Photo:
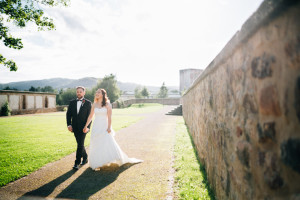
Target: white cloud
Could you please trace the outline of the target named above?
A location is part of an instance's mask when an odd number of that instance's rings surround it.
[[[112,73],[117,75],[118,80],[139,83],[145,85],[161,85],[163,81],[168,85],[179,85],[179,70],[185,68],[205,68],[258,6],[262,0],[250,0],[241,2],[237,0],[210,1],[188,0],[184,1],[180,0],[108,0],[74,0],[69,8],[47,8],[46,13],[54,19],[56,26],[56,31],[37,32],[32,26],[23,30],[15,29],[13,33],[23,38],[24,48],[20,51],[8,49],[1,44],[0,49],[3,55],[16,61],[19,67],[18,72],[11,72],[0,66],[0,82],[5,82],[56,77],[79,78],[88,76],[99,77]]]

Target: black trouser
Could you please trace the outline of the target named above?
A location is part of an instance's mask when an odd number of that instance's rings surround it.
[[[82,157],[84,161],[85,160],[87,159],[87,154],[84,146],[85,136],[86,138],[86,133],[80,132],[74,132],[75,137],[77,142],[77,146],[76,157],[75,164],[79,164],[81,163],[81,159]]]

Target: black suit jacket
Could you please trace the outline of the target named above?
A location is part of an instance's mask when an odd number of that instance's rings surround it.
[[[91,111],[91,101],[88,101],[90,100],[84,98],[80,109],[78,115],[77,112],[77,100],[75,99],[70,101],[70,103],[66,114],[67,122],[67,126],[72,125],[73,131],[74,133],[83,132],[83,129],[87,121],[89,115]],[[91,122],[88,126],[89,129],[91,125]]]

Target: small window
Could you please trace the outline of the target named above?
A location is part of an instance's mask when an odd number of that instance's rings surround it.
[[[22,109],[26,109],[26,95],[22,95]]]

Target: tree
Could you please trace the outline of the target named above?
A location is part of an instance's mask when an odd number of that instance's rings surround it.
[[[168,97],[168,91],[167,86],[166,88],[164,81],[162,85],[160,88],[160,90],[157,96],[159,98],[164,98]]]
[[[144,86],[141,92],[141,94],[145,99],[145,97],[149,97],[149,93],[146,87]]]
[[[76,88],[68,88],[68,89],[64,91],[60,91],[58,96],[57,99],[57,104],[62,105],[69,105],[69,101],[76,98]]]
[[[7,100],[1,108],[1,115],[4,116],[10,116],[11,114],[11,110],[8,102]]]
[[[29,91],[36,91],[38,90],[34,87],[32,85],[29,89]]]
[[[99,81],[95,88],[93,88],[93,90],[94,94],[96,90],[100,88],[105,89],[107,91],[107,95],[111,102],[112,103],[118,99],[120,95],[120,91],[117,85],[117,83],[116,76],[112,74],[108,75],[106,75],[103,79]]]
[[[43,88],[41,88],[41,91],[44,92],[52,92],[52,93],[56,91],[50,86],[46,86]]]
[[[135,95],[135,99],[136,98],[138,99],[142,97],[141,91],[141,87],[139,86],[137,86],[134,91]]]
[[[11,88],[8,86],[7,86],[2,90],[13,90],[17,91],[19,89],[15,88]]]
[[[62,95],[63,93],[63,89],[60,89],[57,95],[56,96],[56,104],[59,105],[63,105]]]
[[[70,0],[2,0],[0,3],[0,40],[2,40],[5,46],[18,50],[23,48],[23,44],[21,39],[13,37],[9,32],[9,27],[4,22],[12,22],[16,26],[22,28],[26,27],[26,25],[30,22],[34,23],[38,28],[38,30],[51,30],[56,29],[52,19],[44,16],[44,11],[40,7],[44,5],[51,7],[59,5],[67,6]],[[12,60],[8,60],[0,53],[0,64],[2,64],[8,68],[12,71],[17,71],[17,67],[16,63]]]

